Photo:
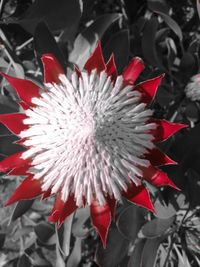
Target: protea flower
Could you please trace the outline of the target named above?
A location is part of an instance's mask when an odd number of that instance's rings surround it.
[[[187,98],[193,101],[200,101],[200,74],[197,74],[193,76],[190,81],[187,85],[185,89],[185,91]]]
[[[4,172],[10,171],[7,175],[20,175],[26,177],[8,201],[6,206],[24,199],[30,199],[39,196],[45,198],[56,195],[55,205],[49,217],[50,221],[60,224],[79,207],[90,206],[91,220],[105,246],[111,218],[115,213],[116,203],[124,197],[134,203],[150,210],[154,210],[148,191],[144,184],[144,180],[155,186],[170,186],[176,188],[176,186],[158,166],[176,163],[158,149],[155,144],[166,139],[186,126],[169,122],[162,120],[157,120],[152,118],[153,111],[148,108],[164,75],[143,82],[135,86],[134,83],[144,68],[142,60],[137,57],[133,58],[119,77],[118,77],[113,55],[105,65],[100,42],[81,72],[76,66],[70,78],[66,77],[64,70],[54,56],[50,54],[43,55],[42,60],[44,68],[44,85],[41,89],[31,81],[15,78],[2,73],[2,74],[16,91],[20,99],[19,103],[24,110],[20,113],[0,115],[0,121],[19,138],[18,144],[25,146],[25,151],[11,155],[0,162],[0,170]]]

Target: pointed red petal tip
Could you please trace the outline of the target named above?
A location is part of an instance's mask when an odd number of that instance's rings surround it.
[[[159,142],[163,141],[167,139],[180,130],[188,127],[188,125],[184,124],[173,123],[165,120],[152,120],[152,122],[153,122],[157,125],[156,129],[152,130],[151,131],[151,132],[154,136],[154,142]]]
[[[97,202],[93,202],[90,208],[91,216],[91,221],[96,230],[100,237],[104,248],[106,247],[106,242],[108,234],[109,227],[111,222],[111,217],[110,208],[108,204],[103,205],[105,206],[100,206]]]
[[[135,87],[134,90],[137,90],[142,94],[141,101],[148,104],[152,102],[156,94],[158,87],[160,84],[164,76],[164,74],[161,75],[152,79],[150,79],[146,81],[142,82]]]
[[[144,69],[144,64],[142,59],[138,57],[134,57],[130,62],[123,72],[122,73],[123,78],[126,86],[126,84],[134,84],[135,80],[136,81],[140,74]]]
[[[146,168],[143,168],[143,175],[144,179],[150,183],[155,186],[169,186],[179,191],[181,191],[169,178],[167,174],[161,170],[158,169],[153,166],[150,166]]]
[[[21,100],[25,103],[21,105],[23,105],[27,104],[26,107],[32,106],[36,106],[32,103],[32,98],[37,97],[37,98],[40,97],[40,88],[31,81],[29,80],[25,80],[13,77],[10,76],[4,73],[0,72],[1,75],[6,79],[16,92]]]
[[[18,167],[23,166],[28,163],[30,163],[31,160],[29,159],[25,159],[21,158],[21,157],[23,153],[24,152],[18,152],[12,155],[7,157],[0,162],[0,170],[1,172],[5,172],[11,169]]]
[[[62,226],[61,225],[66,218],[67,217],[70,215],[78,208],[74,199],[74,196],[70,196],[66,202],[63,201],[60,194],[58,194],[58,195],[55,202],[54,207],[49,217],[49,221],[52,222],[58,222],[58,226]]]
[[[110,58],[106,64],[106,72],[108,76],[110,76],[112,81],[115,82],[117,78],[117,71],[115,61],[113,53]]]
[[[157,148],[154,148],[148,152],[149,153],[145,155],[145,159],[149,160],[152,165],[154,166],[171,165],[175,165],[178,163],[176,162],[170,158],[165,154]]]
[[[24,124],[22,121],[28,117],[24,114],[20,113],[13,113],[11,114],[0,114],[0,122],[5,125],[8,129],[16,135],[19,135],[21,131],[25,130],[29,128],[29,126]]]
[[[11,205],[12,204],[18,201],[27,199],[31,199],[36,197],[42,194],[42,190],[41,185],[39,180],[33,179],[33,175],[31,175],[28,177],[20,184],[11,197],[6,203],[5,206]]]
[[[51,54],[44,54],[41,58],[43,64],[44,70],[44,82],[47,83],[60,83],[59,76],[60,75],[65,73],[63,68],[56,58]]]
[[[144,185],[142,185],[136,186],[132,181],[128,188],[127,192],[124,192],[123,195],[126,198],[130,201],[149,210],[154,213],[155,213],[155,210],[150,198],[148,190],[146,189]]]
[[[87,61],[84,67],[84,69],[88,71],[90,73],[93,69],[97,69],[98,74],[99,73],[104,70],[106,69],[106,68],[103,56],[101,45],[100,41],[98,41],[97,46],[94,51],[90,57]]]

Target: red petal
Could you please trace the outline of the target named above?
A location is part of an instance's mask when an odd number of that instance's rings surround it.
[[[44,193],[42,197],[42,201],[43,200],[51,196],[51,188],[50,188],[45,192]]]
[[[74,63],[74,70],[76,73],[79,79],[81,76],[81,72],[78,67],[78,65],[77,67]]]
[[[108,204],[106,204],[103,206],[98,205],[97,202],[93,202],[90,208],[91,214],[91,220],[93,225],[98,233],[100,237],[104,248],[106,247],[106,241],[108,234],[109,227],[111,222],[111,219],[110,208]]]
[[[177,162],[176,162],[171,159],[165,154],[157,148],[153,148],[155,149],[150,150],[148,154],[144,156],[146,157],[145,158],[149,160],[151,164],[155,166],[159,166],[171,164],[177,164]]]
[[[7,206],[21,200],[27,199],[31,199],[36,197],[42,194],[42,190],[41,185],[39,180],[35,179],[33,179],[33,175],[31,175],[28,177],[20,184],[11,197],[7,202],[5,206]]]
[[[130,201],[149,210],[153,212],[155,212],[154,208],[152,203],[148,192],[144,185],[137,186],[132,182],[129,186],[127,192],[124,192],[123,195],[125,197]]]
[[[88,60],[85,65],[84,68],[85,69],[90,73],[93,69],[97,69],[98,74],[99,73],[104,70],[106,69],[106,68],[102,52],[102,50],[101,46],[100,41],[99,41],[96,48],[95,49],[93,53]]]
[[[134,83],[140,74],[144,69],[144,64],[142,60],[138,57],[134,57],[130,62],[129,64],[125,69],[122,74],[123,78],[125,82],[125,84],[134,84]]]
[[[107,197],[107,199],[106,199],[109,206],[112,218],[115,219],[116,204],[116,202],[115,198]]]
[[[161,170],[158,169],[153,166],[150,166],[146,168],[143,168],[143,175],[144,179],[150,183],[155,186],[169,186],[177,190],[180,190],[169,178],[167,174]]]
[[[114,57],[113,53],[110,58],[106,64],[106,72],[108,76],[111,76],[112,81],[115,82],[117,78],[117,73]]]
[[[57,220],[60,226],[65,219],[67,217],[74,212],[77,208],[76,201],[75,203],[74,196],[70,196],[66,202],[65,202],[61,199],[61,195],[59,193],[55,202],[54,207],[49,217],[49,221],[53,222],[57,222]]]
[[[151,131],[151,132],[154,136],[154,142],[158,142],[166,140],[168,138],[180,130],[184,128],[188,127],[188,125],[175,123],[169,122],[165,120],[151,120],[151,122],[153,122],[157,125],[156,129],[152,130]]]
[[[13,77],[10,76],[4,73],[0,72],[0,73],[10,84],[16,91],[20,99],[30,106],[36,106],[31,102],[32,98],[37,97],[37,98],[40,97],[40,88],[31,81],[29,80],[25,80]]]
[[[143,82],[137,85],[134,89],[135,90],[137,90],[142,93],[142,101],[145,103],[149,104],[154,98],[159,85],[161,82],[164,76],[165,75],[161,75],[159,76],[154,78]]]
[[[21,133],[20,132],[29,128],[29,126],[24,124],[23,125],[23,120],[27,118],[28,117],[24,114],[18,113],[13,113],[11,114],[0,114],[0,122],[6,126],[10,131],[17,135]]]
[[[43,64],[44,70],[44,82],[47,83],[58,83],[60,82],[59,77],[59,75],[64,74],[66,74],[65,73],[61,65],[55,57],[51,54],[44,54],[41,58]]]
[[[0,164],[0,170],[1,172],[5,172],[9,170],[9,169],[13,169],[14,168],[23,166],[32,160],[28,159],[22,159],[21,156],[23,152],[18,152],[14,154],[10,156],[9,156],[1,161]]]
[[[11,170],[8,174],[9,175],[17,175],[15,176],[27,175],[28,171],[29,170],[31,166],[30,164],[26,164],[26,165],[15,168]]]
[[[19,102],[19,103],[21,107],[25,110],[29,109],[29,105],[22,101]]]

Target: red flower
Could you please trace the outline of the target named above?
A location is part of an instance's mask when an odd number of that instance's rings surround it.
[[[8,157],[0,162],[0,170],[4,172],[10,170],[9,175],[21,175],[26,177],[8,201],[6,206],[23,199],[30,199],[41,195],[43,199],[56,194],[56,201],[49,220],[60,224],[73,212],[79,207],[90,205],[91,219],[105,247],[111,217],[114,216],[116,203],[123,197],[138,205],[154,211],[148,192],[143,183],[145,180],[154,185],[176,187],[166,174],[157,167],[161,165],[176,163],[156,148],[155,143],[166,139],[186,126],[182,124],[177,124],[161,120],[152,119],[153,112],[148,108],[164,75],[143,82],[135,86],[134,83],[144,68],[142,60],[136,57],[131,60],[127,68],[123,71],[122,75],[118,77],[113,56],[105,65],[99,42],[94,52],[80,72],[76,66],[70,79],[66,77],[64,71],[54,56],[49,54],[43,55],[42,60],[44,67],[44,87],[40,88],[31,81],[15,78],[2,73],[2,74],[16,91],[20,99],[20,104],[24,111],[20,113],[0,115],[0,120],[6,127],[20,138],[19,143],[26,147],[26,151],[17,153]]]

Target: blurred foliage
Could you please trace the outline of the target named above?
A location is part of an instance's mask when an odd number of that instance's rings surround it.
[[[115,54],[118,71],[121,72],[132,56],[141,56],[144,60],[147,67],[139,79],[143,80],[164,72],[166,76],[158,91],[157,97],[152,106],[156,117],[188,124],[190,127],[164,143],[159,144],[163,151],[179,162],[178,166],[168,166],[163,168],[182,191],[178,193],[171,189],[149,187],[156,210],[155,216],[141,208],[134,206],[124,200],[124,205],[118,205],[116,219],[111,225],[106,250],[103,249],[95,232],[90,225],[88,209],[80,209],[72,216],[58,229],[48,222],[47,218],[54,199],[42,201],[36,200],[22,201],[14,207],[0,208],[0,266],[33,267],[81,267],[93,267],[97,266],[108,267],[192,267],[200,266],[200,137],[200,103],[192,101],[186,98],[184,90],[191,77],[199,72],[200,10],[199,2],[194,0],[95,0],[39,0],[0,0],[0,6],[0,70],[18,77],[26,77],[40,84],[42,80],[42,71],[40,58],[43,53],[53,53],[64,67],[70,72],[74,62],[81,68],[93,50],[99,38],[102,43],[104,55],[107,60],[111,53]],[[18,110],[16,92],[1,78],[0,107],[0,113],[9,113]],[[4,157],[22,149],[18,144],[12,144],[16,139],[6,128],[0,125],[0,158]],[[4,203],[21,179],[10,176],[5,178],[2,173],[0,182],[1,206]]]

